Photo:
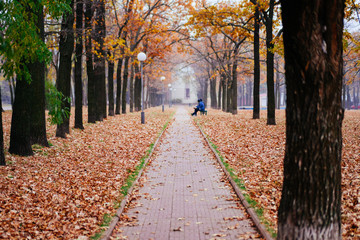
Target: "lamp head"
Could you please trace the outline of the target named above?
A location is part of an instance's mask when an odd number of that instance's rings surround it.
[[[141,62],[145,61],[146,59],[146,54],[142,52],[141,52],[137,55],[137,59]]]

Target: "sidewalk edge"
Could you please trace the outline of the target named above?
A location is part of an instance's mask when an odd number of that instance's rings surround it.
[[[153,153],[158,145],[159,142],[164,133],[168,128],[173,118],[173,116],[172,116],[169,121],[165,124],[166,126],[162,131],[156,140],[152,149],[145,161],[144,166],[139,172],[136,179],[133,183],[124,199],[121,201],[121,205],[120,206],[117,210],[109,226],[105,232],[102,235],[100,239],[103,240],[110,240],[111,235],[117,224],[124,209],[128,202],[132,192],[134,188],[137,184],[139,179],[142,175],[143,172],[152,156]]]
[[[247,212],[256,226],[262,236],[267,240],[273,240],[273,239],[265,228],[261,223],[258,217],[253,209],[246,200],[241,191],[235,182],[226,169],[219,156],[215,149],[214,149],[209,141],[209,140],[201,128],[198,124],[196,124],[202,135],[206,141],[208,145],[214,154],[217,160],[227,177],[232,186],[240,200],[242,204],[245,208]]]

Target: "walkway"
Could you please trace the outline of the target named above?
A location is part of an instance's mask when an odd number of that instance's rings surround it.
[[[126,208],[112,235],[112,239],[184,239],[188,240],[195,239],[255,239],[260,237],[236,196],[211,151],[206,145],[199,131],[192,123],[188,112],[182,108],[178,108],[174,122],[167,130],[151,161],[140,180],[140,187],[136,189],[131,202]]]

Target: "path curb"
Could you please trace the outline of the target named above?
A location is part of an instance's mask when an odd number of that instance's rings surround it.
[[[169,126],[171,121],[173,118],[172,116],[171,118],[167,124],[166,128],[164,128],[156,140],[152,149],[145,161],[144,166],[139,172],[136,179],[133,183],[124,199],[121,202],[121,204],[107,229],[102,235],[100,239],[103,240],[110,240],[111,235],[116,226],[125,207],[129,201],[129,199],[134,188],[137,185],[138,181],[142,175],[143,172],[152,156],[152,155],[156,148],[162,136]]]
[[[240,200],[242,204],[245,208],[247,212],[256,226],[262,236],[267,240],[273,240],[273,239],[265,228],[261,223],[257,215],[254,210],[249,204],[246,200],[241,191],[226,169],[220,158],[220,157],[216,151],[212,146],[206,135],[198,124],[196,124],[202,135],[206,141],[208,145],[214,154],[216,158],[227,177],[232,186]]]

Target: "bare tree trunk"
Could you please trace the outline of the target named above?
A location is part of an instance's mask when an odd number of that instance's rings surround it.
[[[268,97],[267,106],[267,124],[270,125],[276,125],[275,114],[275,104],[274,81],[274,54],[272,51],[274,45],[272,41],[273,39],[272,33],[273,23],[273,14],[274,10],[275,0],[270,0],[268,15],[268,17],[266,23],[266,37],[267,55],[267,59],[266,63],[267,67],[267,99]]]
[[[232,68],[232,84],[231,89],[232,87],[231,104],[231,110],[230,110],[233,115],[237,114],[237,99],[238,95],[237,94],[238,90],[237,83],[237,69],[238,63],[237,65],[236,53],[234,57],[234,62]]]
[[[134,67],[135,71],[135,75],[134,90],[134,97],[135,111],[140,111],[141,109],[141,90],[142,92],[141,85],[141,78],[140,69],[138,64],[137,63]]]
[[[342,141],[342,121],[344,112],[341,106],[341,90],[343,71],[343,51],[342,46],[344,7],[344,0],[335,0],[330,3],[325,1],[316,0],[295,2],[286,0],[281,0],[285,57],[285,64],[287,95],[286,122],[286,142],[284,164],[284,180],[280,205],[278,213],[278,239],[341,239],[341,163]]]
[[[31,77],[32,81],[30,85],[31,93],[29,97],[29,101],[31,102],[30,131],[30,140],[31,144],[38,144],[46,147],[50,147],[47,140],[46,128],[45,105],[45,63],[38,60],[27,64]],[[38,29],[38,35],[40,39],[44,42],[45,41],[44,30],[44,16],[43,7],[39,7],[36,14],[37,17],[36,21],[36,25]]]
[[[118,60],[117,71],[116,76],[117,80],[116,93],[116,105],[115,114],[120,114],[121,102],[121,80],[122,66],[123,60],[122,58]]]
[[[259,119],[260,117],[260,53],[259,28],[260,30],[259,23],[260,20],[259,15],[259,10],[257,6],[255,12],[255,17],[254,22],[255,20],[254,31],[254,78],[253,99],[253,119]]]
[[[134,82],[135,72],[134,68],[133,59],[131,61],[130,73],[129,88],[129,98],[130,112],[133,112],[134,110]],[[137,108],[136,111],[138,111]]]
[[[109,112],[109,116],[113,116],[115,115],[114,112],[114,72],[115,64],[113,60],[109,58],[108,63],[108,90]],[[111,57],[111,54],[108,55]]]
[[[211,79],[210,80],[210,93],[211,103],[211,107],[215,109],[218,107],[216,92],[216,77],[215,77]]]
[[[95,28],[94,39],[96,43],[95,50],[98,54],[94,54],[94,72],[96,92],[96,101],[98,101],[96,113],[96,120],[101,121],[107,117],[107,113],[106,88],[105,65],[105,60],[104,41],[106,33],[105,24],[105,5],[104,1],[98,1],[94,3],[96,8],[95,23]]]
[[[221,74],[220,76],[218,90],[218,105],[217,109],[222,109],[223,103],[222,104],[223,95],[222,97],[223,84],[223,80]]]
[[[73,27],[74,19],[74,9],[73,11],[74,4],[74,0],[72,0],[70,5],[72,10],[71,12],[66,12],[63,16],[63,21],[62,19],[59,47],[60,56],[58,77],[56,83],[58,91],[62,93],[66,98],[70,98],[71,84],[72,58],[74,47],[74,31]],[[69,118],[64,118],[62,123],[57,125],[56,134],[57,137],[66,138],[66,134],[69,134],[70,130],[69,123]],[[72,105],[67,101],[63,99],[63,105],[70,110]]]
[[[127,89],[128,77],[128,68],[130,57],[126,56],[125,58],[124,65],[123,82],[122,95],[122,113],[125,114],[126,114],[126,103],[127,105],[126,96]]]
[[[93,12],[92,5],[92,1],[90,0],[86,0],[85,24],[86,34],[85,49],[86,47],[86,60],[88,83],[87,85],[88,89],[87,93],[88,103],[88,122],[91,123],[95,123],[96,121],[96,117],[97,105],[98,103],[96,97],[96,91],[93,60],[92,45],[92,35],[93,33],[92,28]]]
[[[80,129],[84,129],[83,124],[83,116],[82,118],[83,112],[82,110],[83,106],[82,102],[83,100],[83,95],[82,72],[82,65],[83,41],[82,37],[83,33],[83,9],[84,5],[82,0],[77,0],[76,5],[76,39],[75,62],[75,74],[74,72],[75,78],[75,126],[73,127]]]

